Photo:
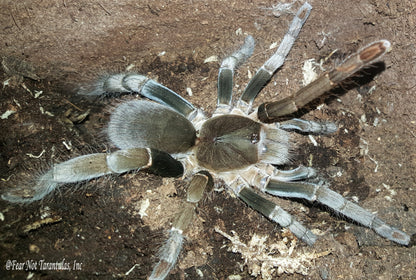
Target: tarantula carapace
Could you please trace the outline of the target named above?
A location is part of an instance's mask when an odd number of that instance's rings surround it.
[[[23,196],[13,191],[1,197],[12,202],[29,202],[40,200],[62,184],[74,183],[113,173],[120,173],[143,169],[164,176],[190,178],[185,205],[170,230],[168,239],[162,247],[159,261],[155,266],[150,279],[164,279],[176,263],[184,238],[183,232],[192,222],[196,206],[203,196],[205,189],[217,182],[222,182],[240,199],[266,217],[284,227],[289,228],[292,233],[309,245],[315,244],[316,236],[275,203],[252,189],[256,188],[261,192],[275,196],[300,198],[321,203],[349,218],[376,231],[380,235],[399,244],[407,245],[410,240],[409,235],[388,225],[371,212],[345,199],[339,194],[329,189],[325,183],[307,179],[318,176],[313,168],[301,166],[290,170],[280,170],[275,167],[290,164],[290,132],[295,131],[307,134],[330,134],[337,130],[335,123],[310,121],[296,118],[277,122],[281,117],[291,114],[337,85],[361,69],[379,60],[391,48],[387,39],[373,42],[347,58],[344,62],[294,94],[282,100],[263,103],[257,108],[252,108],[253,101],[275,72],[283,63],[311,10],[311,6],[306,2],[296,14],[281,44],[274,55],[260,68],[248,84],[239,100],[232,102],[233,78],[235,68],[250,57],[254,48],[254,39],[249,35],[240,49],[223,60],[219,71],[217,108],[210,118],[186,100],[171,90],[144,76],[133,73],[109,75],[98,82],[95,89],[85,94],[92,95],[127,93],[137,93],[151,100],[136,100],[123,102],[112,113],[107,132],[110,140],[119,150],[111,153],[99,153],[80,156],[56,165],[43,175],[38,178],[30,196]]]

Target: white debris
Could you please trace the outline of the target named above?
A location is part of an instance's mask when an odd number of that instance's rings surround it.
[[[325,104],[321,104],[317,106],[316,109],[318,110],[322,110],[325,106]]]
[[[296,0],[290,3],[279,3],[274,5],[273,4],[271,9],[274,16],[279,17],[282,15],[289,14],[293,14],[292,10],[291,10],[293,5],[296,1]]]
[[[376,85],[374,85],[368,90],[368,94],[370,95],[375,91],[376,87]]]
[[[269,244],[268,240],[268,236],[261,236],[254,234],[248,244],[243,243],[234,231],[232,236],[226,233],[217,227],[215,227],[215,231],[231,241],[230,251],[241,254],[244,260],[244,264],[248,267],[250,274],[255,277],[261,276],[262,279],[273,279],[273,275],[276,271],[278,275],[285,273],[291,274],[296,273],[304,275],[308,275],[308,267],[312,265],[314,259],[327,255],[331,252],[329,251],[319,253],[309,252],[298,253],[294,250],[298,241],[295,239],[289,242],[282,240]]]
[[[47,206],[46,206],[40,209],[40,217],[42,220],[47,218],[47,217],[51,216],[51,211],[50,213],[51,209]]]
[[[1,119],[8,119],[9,116],[17,112],[13,110],[7,110],[6,112],[1,115]]]
[[[228,280],[240,280],[243,278],[239,275],[229,275],[227,279]]]
[[[45,114],[52,117],[54,116],[54,114],[48,111],[44,110],[44,109],[41,105],[39,108],[42,114]]]
[[[11,78],[8,79],[2,82],[3,86],[3,89],[7,86],[11,85],[10,84],[10,82]]]
[[[127,276],[137,267],[138,268],[141,266],[139,264],[135,264],[132,268],[128,270],[125,274]]]
[[[367,118],[365,114],[362,114],[360,118],[360,119],[362,123],[366,123],[367,122]]]
[[[25,154],[31,158],[34,158],[39,159],[41,156],[42,158],[42,156],[45,152],[44,148],[41,153],[37,156],[30,153]]]
[[[303,79],[302,83],[305,86],[317,79],[318,75],[316,71],[314,70],[316,69],[315,66],[316,64],[315,59],[310,59],[305,61],[302,67]]]
[[[248,79],[251,79],[253,75],[251,71],[248,69],[247,71],[247,75]]]
[[[70,140],[68,143],[65,141],[64,141],[62,142],[64,146],[65,146],[67,150],[72,150],[72,144]]]
[[[189,86],[188,88],[187,86],[186,91],[189,96],[193,96],[193,93],[191,88]]]
[[[387,190],[389,191],[391,196],[394,196],[398,193],[393,189],[390,188],[392,187],[384,183],[382,183],[383,187]]]
[[[369,147],[368,149],[369,144],[368,143],[365,139],[361,138],[360,139],[359,147],[360,149],[360,155],[363,156],[368,155]]]
[[[278,43],[277,42],[273,42],[269,47],[269,49],[274,49],[278,47]]]
[[[219,61],[219,60],[218,56],[214,55],[212,56],[211,56],[205,59],[204,62],[205,63],[215,62]]]
[[[196,273],[197,273],[199,277],[203,279],[204,277],[204,276],[203,272],[199,269],[196,268]]]
[[[379,118],[377,117],[376,117],[373,122],[373,126],[376,127],[377,126],[379,122]]]
[[[37,98],[42,94],[43,94],[43,92],[41,89],[40,91],[36,90],[35,89],[34,94],[35,92],[34,97]]]
[[[135,65],[134,64],[130,64],[126,67],[126,71],[132,71],[130,70],[134,69]]]
[[[14,103],[20,108],[21,108],[21,106],[19,102],[15,99],[13,99]]]
[[[243,35],[243,32],[241,27],[239,28],[235,31],[236,35],[240,36]]]
[[[314,137],[313,136],[309,134],[308,136],[310,141],[311,141],[311,142],[315,147],[319,145],[318,144]]]
[[[146,212],[147,209],[150,205],[150,200],[148,199],[146,199],[142,201],[139,212],[140,217],[142,218],[146,216],[148,216]]]

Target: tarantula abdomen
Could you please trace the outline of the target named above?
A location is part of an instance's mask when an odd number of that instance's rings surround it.
[[[143,147],[153,148],[168,153],[176,153],[185,152],[195,145],[196,133],[195,129],[190,121],[180,114],[173,110],[167,107],[157,103],[143,100],[134,100],[123,103],[115,109],[111,117],[108,127],[108,135],[112,143],[121,149],[125,149]]]

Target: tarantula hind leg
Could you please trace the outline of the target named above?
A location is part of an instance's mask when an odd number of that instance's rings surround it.
[[[155,81],[146,77],[146,76],[135,73],[120,73],[118,74],[110,75],[103,77],[94,85],[92,91],[87,88],[81,88],[79,94],[90,96],[109,95],[124,93],[137,93],[151,100],[167,106],[191,120],[196,115],[198,110],[188,101],[170,89]]]
[[[130,148],[132,149],[119,150],[110,154],[100,153],[85,155],[74,158],[56,165],[36,180],[35,185],[28,193],[22,192],[19,188],[1,196],[3,200],[18,203],[26,203],[40,200],[63,184],[80,182],[113,173],[123,173],[134,170],[146,169],[150,172],[163,176],[175,177],[183,174],[183,168],[182,164],[174,159],[167,153],[153,149],[145,148]]]
[[[207,172],[202,171],[196,174],[195,174],[190,183],[187,190],[187,198],[181,211],[174,222],[169,232],[169,238],[160,249],[159,257],[159,261],[155,266],[149,279],[150,280],[162,280],[167,276],[174,266],[182,249],[184,238],[183,231],[187,229],[193,221],[195,212],[195,208],[208,188],[212,188],[213,184],[212,176]]]
[[[300,181],[294,182],[285,182],[277,178],[272,178],[263,190],[264,192],[281,197],[301,198],[311,201],[317,201],[331,208],[337,212],[359,223],[372,229],[381,236],[400,244],[404,245],[408,245],[410,241],[410,236],[404,232],[393,227],[387,224],[376,216],[376,215],[361,207],[359,205],[347,200],[341,195],[325,186],[326,185]]]

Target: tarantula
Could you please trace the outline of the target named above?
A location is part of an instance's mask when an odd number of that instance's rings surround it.
[[[380,235],[399,244],[407,245],[411,239],[406,233],[388,225],[372,213],[345,199],[339,194],[329,189],[325,183],[307,179],[318,176],[313,168],[301,166],[290,170],[280,170],[275,167],[288,164],[290,156],[290,131],[296,131],[301,133],[330,134],[337,130],[336,124],[329,122],[317,122],[294,118],[277,122],[333,88],[358,71],[379,60],[391,47],[387,40],[375,41],[350,56],[341,64],[289,97],[278,101],[262,103],[258,108],[252,108],[253,101],[275,72],[283,63],[308,16],[312,7],[306,2],[296,14],[276,53],[261,67],[250,81],[238,101],[232,103],[233,76],[235,68],[250,57],[254,48],[254,39],[249,35],[241,48],[223,60],[219,70],[217,108],[209,119],[202,111],[174,92],[153,80],[139,74],[129,73],[111,75],[99,81],[94,89],[86,94],[93,95],[124,93],[137,93],[153,101],[139,100],[127,101],[119,105],[111,115],[107,131],[109,139],[119,150],[112,153],[97,153],[80,156],[56,165],[37,179],[32,195],[24,196],[11,192],[1,197],[12,202],[29,202],[40,200],[62,184],[75,183],[113,173],[122,173],[142,169],[163,176],[190,178],[185,205],[169,232],[169,238],[162,247],[159,259],[149,279],[164,279],[174,266],[181,250],[184,237],[183,232],[192,222],[195,208],[206,190],[216,182],[225,183],[229,190],[248,205],[272,221],[289,229],[296,236],[309,245],[313,245],[317,237],[276,204],[253,190],[252,186],[265,194],[316,201],[357,222],[372,229]]]

